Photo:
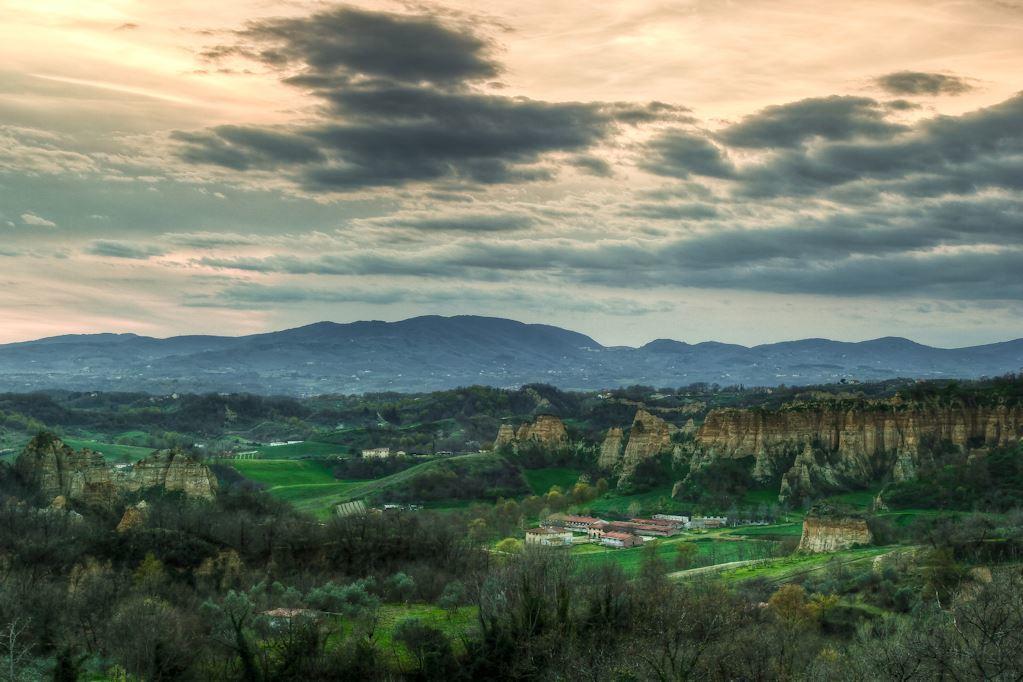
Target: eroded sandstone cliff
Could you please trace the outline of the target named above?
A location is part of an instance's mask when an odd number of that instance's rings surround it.
[[[87,449],[76,451],[51,434],[41,434],[30,442],[16,460],[15,468],[26,481],[38,489],[42,496],[51,499],[62,497],[66,500],[75,500],[93,503],[112,502],[119,494],[155,488],[182,492],[188,496],[211,499],[215,496],[218,484],[215,476],[210,469],[186,453],[176,450],[158,452],[127,467],[110,467],[100,454]]]
[[[832,552],[860,545],[870,545],[873,540],[872,534],[865,520],[859,517],[811,510],[804,519],[802,533],[798,550],[815,553]]]
[[[754,477],[763,481],[780,478],[782,498],[808,496],[824,491],[862,485],[883,478],[902,480],[914,477],[920,466],[928,463],[936,448],[946,443],[963,450],[986,446],[1004,446],[1019,442],[1023,428],[1023,409],[1017,406],[947,406],[906,404],[896,400],[881,401],[849,401],[790,405],[778,410],[719,409],[710,412],[696,434],[693,467],[710,458],[721,457],[738,458],[755,456]]]
[[[663,452],[672,450],[672,434],[678,431],[677,427],[650,413],[643,409],[638,409],[630,428],[627,441],[621,428],[614,427],[609,430],[601,446],[598,463],[601,468],[619,473],[621,479],[628,479],[640,463]]]
[[[562,420],[557,416],[546,414],[541,414],[536,417],[532,423],[522,423],[517,430],[507,423],[501,425],[494,443],[495,447],[533,443],[539,444],[545,447],[559,447],[568,444],[568,432]]]

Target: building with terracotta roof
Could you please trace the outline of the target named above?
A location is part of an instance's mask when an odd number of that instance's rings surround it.
[[[542,527],[532,528],[527,530],[525,536],[525,545],[548,546],[564,546],[571,545],[573,540],[573,535],[569,530]]]
[[[634,547],[642,544],[642,539],[636,535],[630,533],[610,531],[611,532],[604,532],[600,539],[602,545],[614,548],[625,548]]]

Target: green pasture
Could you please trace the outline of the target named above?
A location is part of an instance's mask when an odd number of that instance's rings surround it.
[[[557,485],[564,491],[568,491],[574,486],[582,472],[576,469],[566,468],[553,468],[528,469],[523,472],[530,489],[537,495],[547,494],[551,487]]]
[[[153,448],[107,443],[91,439],[65,437],[61,440],[67,445],[77,450],[87,448],[102,454],[106,460],[119,463],[133,462],[141,459],[153,453]]]
[[[291,503],[300,510],[322,517],[329,516],[332,506],[338,502],[344,493],[363,482],[338,480],[334,478],[329,467],[329,462],[321,460],[261,460],[232,460],[228,462],[245,478],[264,485],[269,493],[273,496]]]
[[[646,492],[628,495],[619,493],[615,491],[608,493],[594,501],[575,507],[574,511],[587,512],[599,516],[608,514],[626,516],[631,514],[630,509],[634,505],[639,506],[639,515],[647,515],[655,513],[690,513],[692,505],[675,500],[671,497],[672,485],[665,485]]]
[[[254,459],[264,459],[279,460],[309,458],[330,458],[338,456],[347,456],[350,452],[349,448],[343,445],[313,440],[309,440],[298,443],[274,446],[268,444],[254,445],[247,445],[243,442],[239,442],[234,445],[235,452],[244,453]]]
[[[727,531],[728,535],[757,538],[780,537],[799,537],[802,532],[802,522],[795,523],[787,523],[762,526],[741,526]]]
[[[831,561],[843,565],[871,561],[876,557],[890,552],[898,547],[892,546],[875,547],[871,546],[820,554],[795,554],[722,571],[719,575],[723,580],[730,582],[740,582],[756,578],[762,578],[779,582],[792,579],[801,575],[826,568]]]
[[[695,565],[712,565],[759,558],[770,556],[775,543],[763,540],[725,540],[710,538],[696,538],[681,536],[679,537],[656,540],[656,554],[666,565],[669,571],[675,571],[675,559],[678,553],[677,547],[680,543],[689,542],[697,548]],[[598,544],[582,544],[573,546],[569,551],[573,559],[580,568],[587,568],[610,562],[617,563],[630,577],[638,574],[644,555],[644,546],[625,549],[611,549]]]

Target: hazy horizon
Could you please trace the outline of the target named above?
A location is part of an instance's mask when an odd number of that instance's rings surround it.
[[[656,340],[670,340],[693,344],[708,342],[717,342],[751,347],[798,341],[823,340],[844,343],[858,343],[889,338],[900,338],[932,347],[952,349],[1009,342],[1018,340],[1023,337],[1006,338],[978,344],[969,344],[962,346],[943,346],[928,344],[916,339],[894,335],[885,335],[861,338],[837,338],[817,336],[782,338],[756,343],[741,343],[724,339],[700,338],[685,339],[668,336],[654,336],[637,343],[616,343],[606,342],[597,334],[589,333],[583,330],[544,322],[533,322],[491,315],[478,315],[471,313],[462,313],[455,315],[438,315],[425,313],[407,318],[391,319],[355,319],[346,321],[336,320],[317,320],[289,327],[261,330],[243,334],[191,334],[187,333],[166,335],[136,334],[136,332],[111,330],[92,332],[73,332],[9,341],[0,341],[0,345],[28,342],[65,336],[100,335],[116,335],[133,334],[137,336],[161,339],[195,335],[206,336],[236,337],[271,333],[321,324],[333,324],[342,325],[374,322],[393,323],[405,321],[421,317],[441,317],[448,318],[461,316],[472,317],[481,317],[519,322],[530,325],[537,324],[557,327],[567,331],[583,334],[605,347],[631,347],[638,348]]]

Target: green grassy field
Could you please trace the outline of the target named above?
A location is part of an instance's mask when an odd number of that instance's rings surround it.
[[[677,555],[677,545],[682,542],[690,542],[697,547],[697,563],[717,564],[743,560],[769,555],[774,543],[760,540],[730,541],[711,538],[695,538],[684,536],[657,540],[657,556],[665,562],[670,571],[676,570],[674,562]],[[597,544],[574,545],[569,551],[577,564],[581,568],[612,562],[619,564],[626,573],[631,576],[638,573],[644,554],[644,547],[624,549],[610,549]]]
[[[647,492],[631,495],[623,495],[616,492],[610,492],[598,499],[580,506],[574,511],[587,511],[596,515],[610,514],[627,515],[631,514],[630,509],[636,504],[639,508],[639,514],[645,515],[655,513],[686,513],[690,511],[691,505],[675,500],[671,497],[672,485],[666,485]]]
[[[242,445],[238,448],[240,452],[255,451],[257,458],[273,459],[277,460],[286,459],[294,459],[310,457],[322,457],[343,456],[349,454],[349,450],[346,446],[318,441],[312,440],[294,444],[277,446],[264,445],[248,447]]]
[[[348,490],[365,482],[337,480],[333,476],[326,461],[320,460],[229,460],[228,463],[247,479],[263,484],[271,495],[291,503],[300,510],[323,518],[329,515],[333,507]]]
[[[742,526],[728,531],[728,534],[745,537],[797,537],[801,535],[802,531],[802,522],[796,523],[787,523],[765,526]]]
[[[403,664],[409,662],[406,651],[393,641],[393,630],[397,623],[406,618],[416,618],[442,631],[450,638],[456,653],[460,652],[464,641],[464,637],[477,623],[476,607],[465,606],[449,612],[430,604],[417,604],[397,605],[389,604],[381,607],[378,613],[377,627],[374,638],[381,650],[395,657],[396,661]]]
[[[565,468],[524,469],[524,475],[531,490],[537,495],[542,495],[548,492],[552,486],[557,485],[564,491],[568,491],[577,482],[581,472],[575,469]]]
[[[718,577],[729,582],[739,582],[756,578],[763,578],[778,582],[790,579],[803,574],[826,568],[830,562],[835,561],[844,564],[850,564],[873,560],[876,557],[890,552],[897,548],[893,546],[866,547],[821,554],[794,554],[783,558],[771,559],[755,564],[722,571]]]
[[[106,460],[121,463],[138,461],[155,451],[151,448],[106,443],[95,440],[69,437],[61,438],[65,444],[75,449],[87,448],[102,454]]]

